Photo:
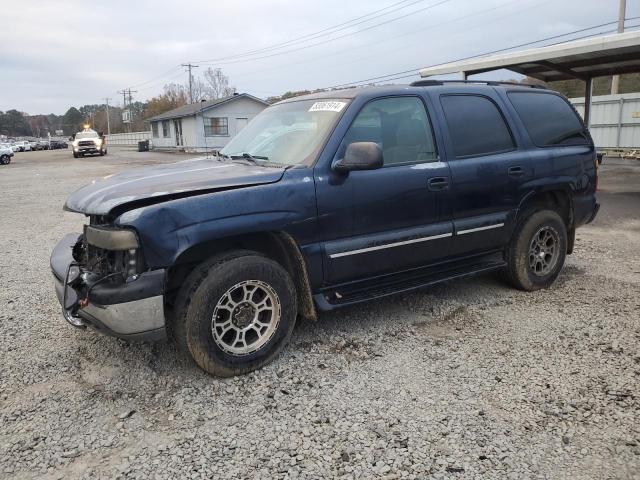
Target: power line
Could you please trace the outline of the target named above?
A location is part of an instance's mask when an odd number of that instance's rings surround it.
[[[442,22],[431,24],[421,28],[390,37],[385,37],[384,39],[374,42],[369,42],[363,45],[342,49],[338,52],[333,52],[329,54],[321,56],[316,56],[311,59],[277,66],[274,68],[264,69],[259,72],[278,70],[282,68],[305,63],[314,62],[320,59],[328,58],[362,48],[369,48],[374,45],[382,43],[387,43],[391,40],[413,34],[420,33],[427,29],[433,29],[462,20],[489,12],[498,9],[503,8],[509,5],[523,1],[524,0],[512,0],[505,3],[499,4],[489,8],[458,17]],[[487,21],[476,26],[484,26],[497,20],[513,15],[516,11]],[[519,11],[522,11],[536,7],[541,4],[548,3],[554,0],[546,0],[541,3],[536,3]],[[238,76],[234,76],[234,78],[240,78],[248,76],[256,76],[253,72],[249,74],[242,74]],[[363,57],[359,57],[358,61],[362,60]]]
[[[176,65],[162,74],[152,78],[152,79],[139,83],[131,85],[127,88],[134,88],[148,84],[162,78],[166,76],[177,69],[180,69],[181,65]]]
[[[503,48],[475,55],[460,58],[428,66],[432,67],[462,61],[502,52],[550,40],[556,39],[574,34],[583,32],[618,23],[617,20],[598,25],[540,39]],[[371,82],[376,83],[382,81],[390,81],[405,78],[409,78],[416,75],[420,69],[426,67],[417,67],[411,69],[351,82],[344,83],[328,87],[324,87],[324,89],[336,89]],[[576,40],[611,32],[599,32],[595,34],[577,38],[571,40]],[[628,21],[636,19],[640,17],[632,17],[624,20]]]
[[[402,0],[383,8],[324,29],[283,42],[274,44],[258,49],[227,56],[206,60],[200,60],[198,63],[210,62],[215,63],[226,60],[255,55],[256,54],[279,49],[288,45],[300,43],[304,43],[319,37],[335,33],[389,14],[422,2],[425,0]],[[390,11],[382,13],[385,9]]]
[[[205,62],[214,63],[221,60],[228,60],[262,53],[296,43],[305,39],[308,41],[323,34],[333,30],[333,33],[379,17],[413,5],[425,1],[423,0],[401,0],[383,8],[368,13],[344,22],[325,28],[321,30],[262,48],[233,55],[211,59]],[[159,80],[163,79],[170,74],[184,65],[176,65],[163,73],[146,81],[130,85],[128,88],[132,88],[145,86],[145,89],[151,88],[148,84],[155,83]],[[386,10],[390,10],[380,15],[376,15]],[[353,23],[362,20],[364,22]],[[205,63],[203,62],[192,62],[195,63]]]
[[[250,58],[223,61],[215,60],[205,60],[198,62],[201,63],[232,64],[265,59],[287,54],[332,42],[339,39],[355,35],[386,24],[397,21],[423,11],[434,8],[443,4],[450,2],[454,0],[441,0],[438,2],[400,16],[392,18],[376,24],[368,26],[364,28],[338,36],[307,45],[266,55]]]

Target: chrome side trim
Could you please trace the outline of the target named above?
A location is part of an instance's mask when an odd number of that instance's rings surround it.
[[[444,233],[446,234],[441,234],[427,237],[423,237],[409,240],[376,246],[358,249],[349,251],[341,252],[329,255],[330,258],[336,258],[374,251],[406,245],[416,243],[450,237],[454,234],[451,233]]]
[[[504,227],[504,223],[500,223],[498,224],[497,224],[486,226],[469,229],[463,230],[456,232],[457,235],[461,235],[481,231],[492,229]]]

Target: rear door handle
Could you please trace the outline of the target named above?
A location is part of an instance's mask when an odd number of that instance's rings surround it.
[[[440,191],[448,189],[449,185],[449,180],[445,177],[434,177],[429,179],[428,180],[428,189],[431,191]]]
[[[508,168],[508,175],[512,177],[520,177],[524,175],[524,169],[520,166],[513,166]]]

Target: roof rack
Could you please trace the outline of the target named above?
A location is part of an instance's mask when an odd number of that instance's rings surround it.
[[[506,85],[522,87],[527,87],[539,89],[548,89],[543,85],[524,84],[505,81],[494,81],[472,80],[443,80],[425,79],[423,80],[418,80],[411,83],[410,86],[439,86],[452,83],[475,84],[480,84],[492,86],[502,86]]]

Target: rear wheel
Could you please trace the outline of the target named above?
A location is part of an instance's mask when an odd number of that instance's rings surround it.
[[[175,319],[172,326],[172,332],[179,346],[186,348],[199,366],[210,374],[224,377],[244,374],[262,367],[273,360],[288,342],[294,327],[297,314],[295,287],[289,275],[283,267],[274,261],[254,252],[244,251],[234,251],[211,259],[195,269],[188,277],[177,297]]]
[[[0,158],[0,164],[5,165],[9,164],[11,159],[9,155],[2,155]]]
[[[540,210],[525,214],[517,226],[507,251],[507,278],[515,287],[527,291],[531,291],[549,287],[559,275],[565,260],[567,248],[567,231],[563,220],[557,212],[549,210]]]

